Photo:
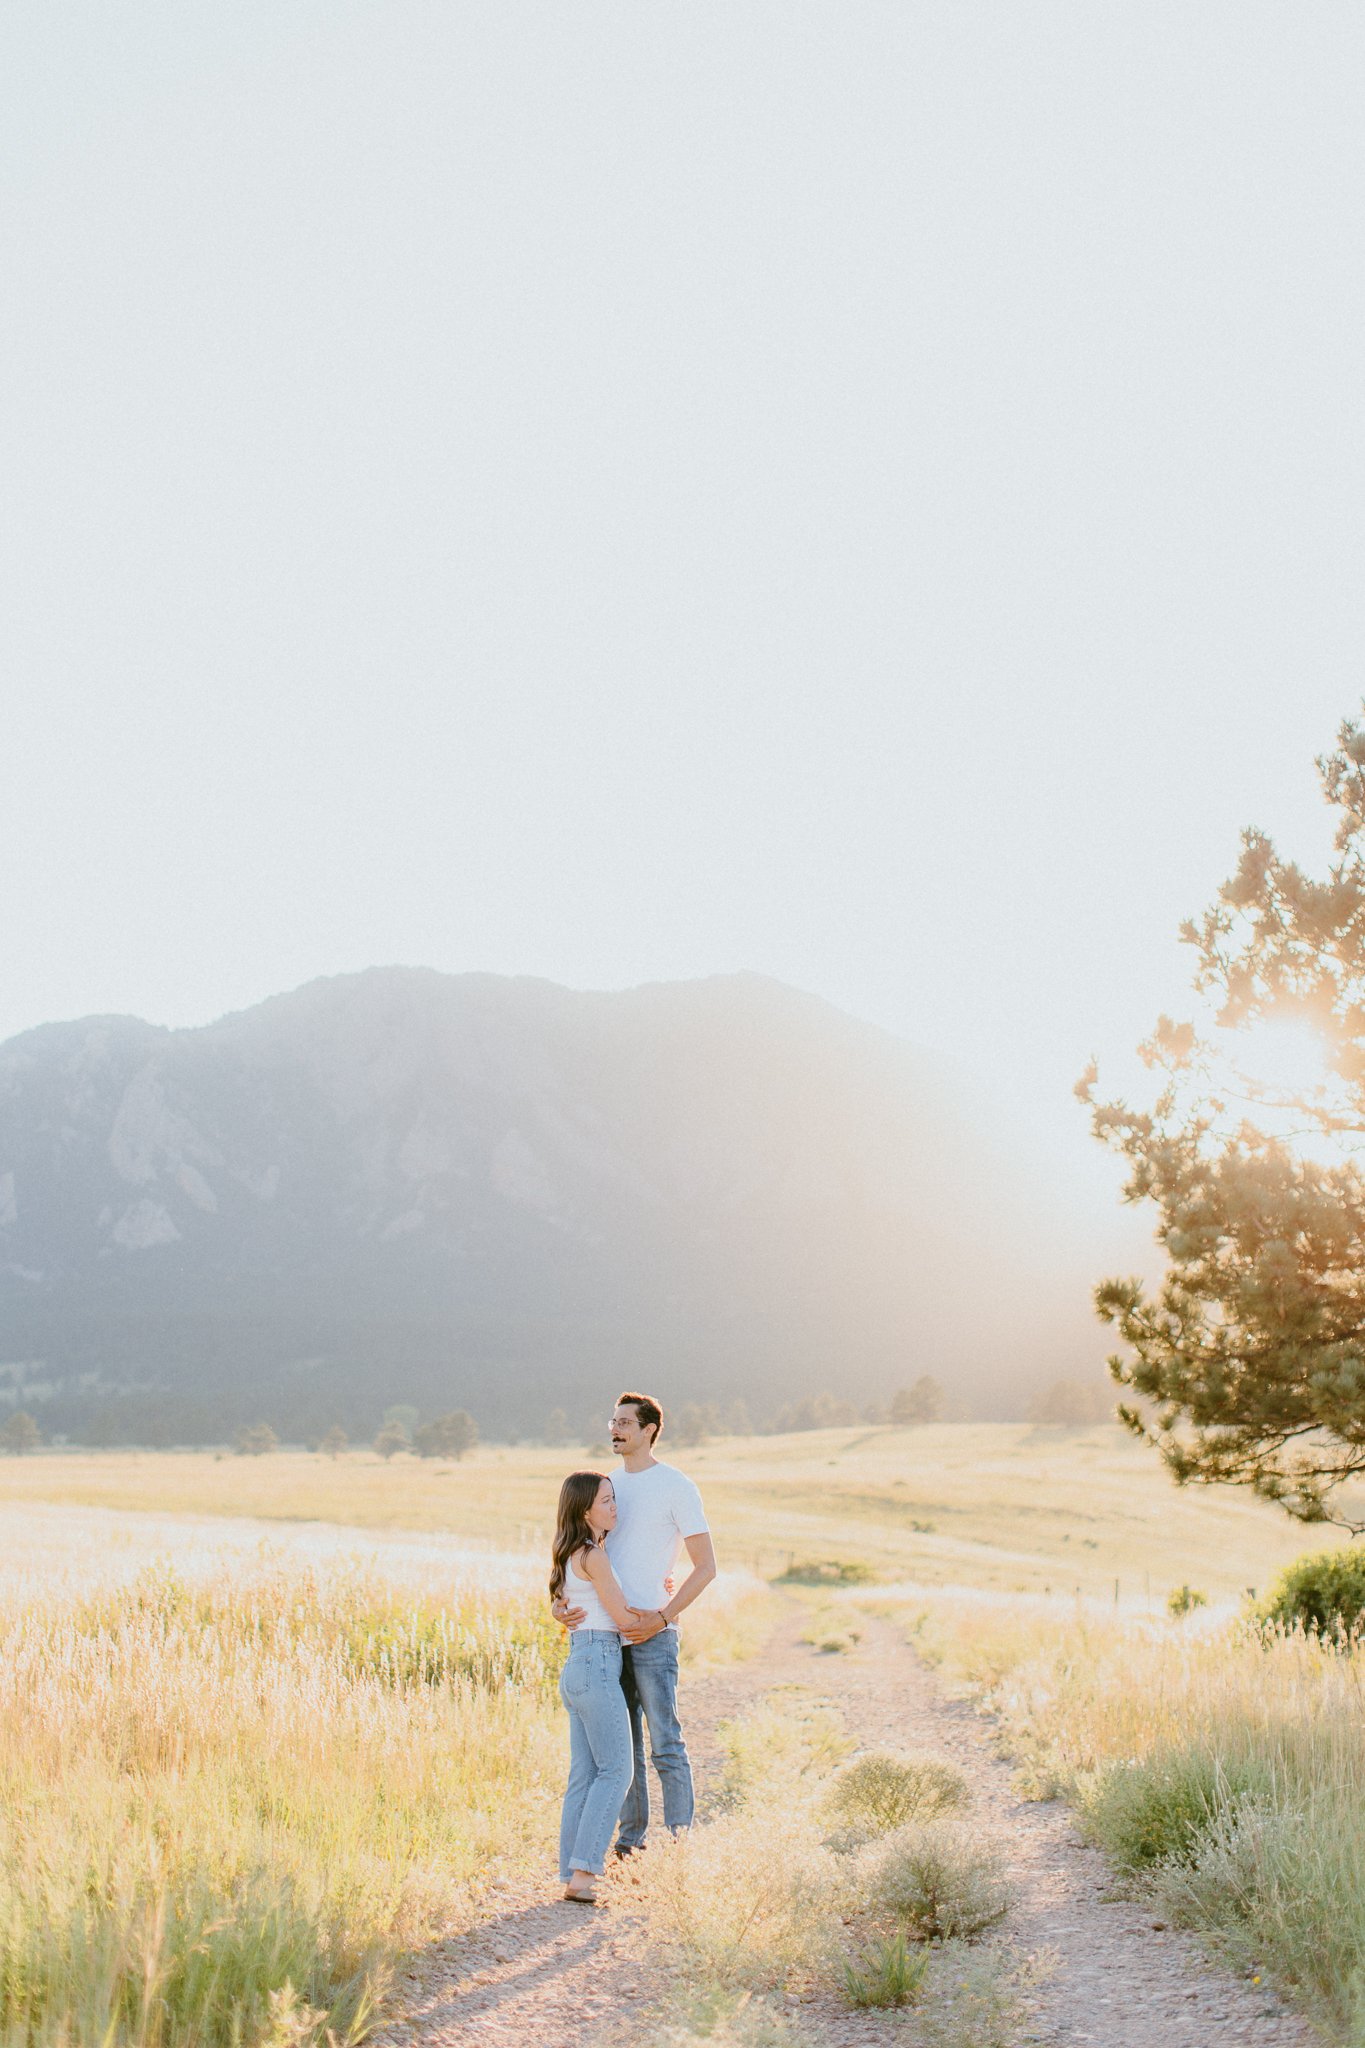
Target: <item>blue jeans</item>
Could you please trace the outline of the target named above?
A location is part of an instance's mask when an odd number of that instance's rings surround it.
[[[570,1716],[570,1771],[562,1812],[560,1836],[560,1876],[566,1884],[575,1868],[602,1874],[615,1820],[631,1780],[633,1767],[630,1723],[622,1686],[622,1645],[615,1631],[578,1629],[570,1635],[568,1657],[559,1680],[560,1696]]]
[[[628,1852],[644,1844],[649,1821],[649,1794],[645,1763],[644,1728],[648,1724],[651,1760],[663,1786],[664,1824],[671,1832],[690,1827],[695,1812],[691,1767],[677,1714],[678,1638],[676,1630],[668,1629],[639,1645],[624,1645],[622,1684],[629,1716],[633,1754],[633,1778],[621,1809],[617,1848]]]

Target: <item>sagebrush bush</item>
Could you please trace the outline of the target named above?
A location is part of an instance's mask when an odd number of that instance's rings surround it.
[[[775,1810],[748,1809],[724,1816],[651,1850],[643,1877],[643,1897],[657,1938],[684,1960],[693,1986],[712,1992],[761,1992],[784,1987],[793,1971],[808,1972],[830,1964],[838,1931],[828,1909],[836,1868],[823,1851],[799,1799]]]
[[[1318,1553],[1300,1559],[1280,1574],[1259,1611],[1264,1624],[1284,1628],[1298,1627],[1315,1636],[1348,1640],[1356,1634],[1365,1615],[1365,1547],[1353,1547]]]
[[[1346,1786],[1348,1797],[1338,1803],[1295,1795],[1275,1808],[1253,1800],[1216,1818],[1188,1862],[1160,1865],[1151,1876],[1152,1894],[1174,1921],[1216,1931],[1223,1950],[1249,1966],[1267,1962],[1315,2006],[1329,2038],[1356,2045],[1365,2041],[1365,1969],[1360,1965],[1365,1924],[1365,1830],[1360,1829],[1359,1787]]]
[[[975,1937],[1001,1920],[1009,1908],[1011,1895],[998,1852],[974,1840],[958,1824],[937,1820],[905,1826],[865,1853],[860,1873],[865,1897],[872,1909],[895,1917],[908,1933],[925,1942]]]
[[[1236,1810],[1225,1809],[1215,1814],[1186,1859],[1168,1859],[1151,1873],[1150,1896],[1160,1901],[1172,1919],[1186,1925],[1220,1927],[1224,1932],[1249,1925],[1280,1885],[1289,1862],[1289,1816],[1263,1804],[1247,1802]]]
[[[880,1749],[856,1758],[839,1771],[826,1797],[826,1812],[838,1825],[829,1845],[845,1851],[915,1821],[926,1820],[967,1803],[969,1792],[965,1776],[950,1764],[931,1758],[918,1758]]]
[[[1099,1773],[1082,1791],[1081,1806],[1091,1832],[1124,1871],[1133,1872],[1168,1861],[1189,1860],[1215,1823],[1257,1800],[1269,1805],[1273,1798],[1273,1773],[1263,1761],[1232,1756],[1218,1757],[1203,1747],[1161,1749],[1142,1759],[1119,1763]]]

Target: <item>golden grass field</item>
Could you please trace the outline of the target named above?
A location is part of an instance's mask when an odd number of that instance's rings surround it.
[[[0,1465],[0,2048],[301,2048],[362,2040],[397,1955],[473,1914],[492,1872],[548,1863],[564,1748],[553,1694],[561,1641],[544,1616],[545,1547],[561,1474],[603,1454],[493,1445],[454,1465],[373,1455],[43,1452]],[[1353,1668],[1301,1639],[1265,1649],[1219,1618],[1296,1556],[1332,1540],[1242,1496],[1173,1489],[1151,1454],[1117,1431],[958,1426],[845,1431],[722,1441],[676,1453],[704,1488],[725,1576],[684,1630],[693,1666],[743,1655],[767,1637],[773,1598],[762,1584],[795,1563],[864,1564],[876,1582],[809,1597],[821,1635],[872,1599],[959,1678],[987,1688],[1026,1766],[1123,1838],[1106,1785],[1161,1802],[1172,1765],[1216,1787],[1227,1758],[1252,1775],[1257,1799],[1229,1820],[1168,1910],[1212,1926],[1238,1883],[1252,1896],[1264,1865],[1281,1891],[1243,1916],[1253,1938],[1310,1990],[1335,2039],[1365,2043],[1365,1987],[1352,1988],[1352,1944],[1365,1933],[1365,1754]],[[1194,1626],[1165,1619],[1167,1593],[1188,1582],[1216,1603]]]
[[[1186,1582],[1225,1602],[1266,1584],[1293,1557],[1337,1541],[1332,1531],[1306,1529],[1236,1490],[1174,1489],[1151,1451],[1108,1424],[1080,1431],[1013,1425],[940,1425],[913,1429],[861,1428],[728,1440],[664,1453],[685,1466],[703,1489],[723,1563],[775,1577],[789,1560],[840,1558],[865,1562],[884,1582],[971,1589],[990,1594],[1085,1595],[1112,1602],[1117,1578],[1122,1606],[1164,1602],[1169,1590]],[[483,1446],[456,1465],[400,1455],[387,1463],[365,1448],[337,1458],[287,1451],[256,1458],[209,1453],[57,1452],[0,1461],[0,1506],[39,1502],[294,1524],[313,1521],[378,1532],[438,1532],[534,1559],[546,1549],[559,1479],[577,1463],[611,1468],[608,1453],[529,1446]]]

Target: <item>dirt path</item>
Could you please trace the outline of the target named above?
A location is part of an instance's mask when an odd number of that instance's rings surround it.
[[[792,1618],[760,1657],[688,1685],[682,1709],[703,1793],[717,1761],[715,1729],[778,1684],[800,1684],[837,1707],[859,1745],[893,1744],[949,1758],[969,1775],[981,1830],[1003,1848],[1018,1895],[1009,1930],[1019,1949],[1056,1958],[1050,1974],[1032,1992],[1017,2043],[1075,2048],[1312,2048],[1319,2038],[1265,1988],[1209,1965],[1190,1936],[1155,1927],[1150,1915],[1133,1904],[1108,1900],[1113,1877],[1101,1853],[1081,1843],[1062,1804],[1022,1802],[1011,1789],[1011,1768],[991,1752],[988,1727],[966,1704],[946,1699],[931,1675],[888,1625],[869,1621],[863,1641],[850,1655],[821,1655],[799,1641],[800,1619]],[[610,1910],[593,1912],[562,1904],[549,1872],[543,1880],[509,1882],[492,1898],[490,1915],[471,1933],[431,1951],[409,1982],[404,2016],[374,2036],[376,2048],[540,2048],[540,2044],[644,2044],[656,2036],[649,2016],[658,1981],[648,1964],[648,1933],[625,1878],[612,1882]],[[792,2008],[795,2039],[809,2048],[855,2048],[914,2038],[914,2018],[849,2012],[831,1995]]]

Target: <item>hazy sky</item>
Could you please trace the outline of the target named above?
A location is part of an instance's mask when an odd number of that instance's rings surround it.
[[[1361,698],[1365,14],[1346,4],[745,4],[459,4],[8,0],[0,17],[0,163],[5,191],[0,1037],[47,1018],[117,1010],[194,1023],[319,975],[392,960],[610,986],[751,967],[995,1071],[1058,1115],[1089,1052],[1118,1056],[1182,993],[1187,966],[1173,933],[1234,864],[1238,828],[1257,821],[1313,859],[1327,843],[1312,758]]]

